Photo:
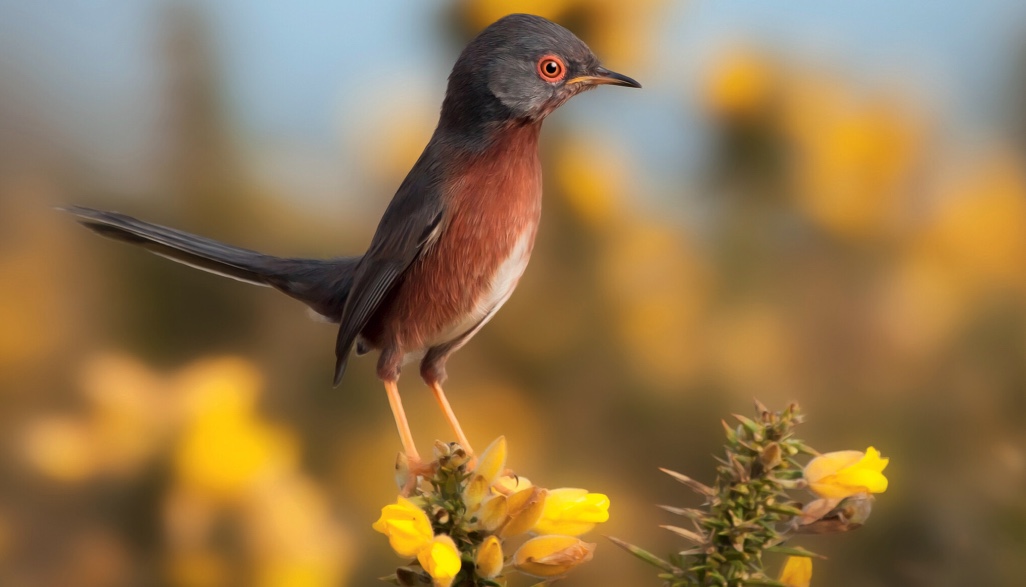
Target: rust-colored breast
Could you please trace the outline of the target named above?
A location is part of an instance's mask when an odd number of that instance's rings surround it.
[[[537,154],[538,124],[505,128],[490,148],[459,161],[452,168],[459,170],[445,180],[446,214],[437,239],[412,265],[363,333],[376,348],[390,348],[399,356],[414,354],[458,338],[497,309],[515,286],[530,255],[541,211],[541,169]]]

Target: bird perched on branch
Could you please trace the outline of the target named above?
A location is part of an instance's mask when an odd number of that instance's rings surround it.
[[[420,462],[396,385],[403,363],[420,359],[420,375],[432,390],[460,445],[473,452],[442,390],[446,359],[476,333],[511,295],[531,256],[541,211],[542,173],[537,151],[539,133],[544,118],[576,94],[603,84],[640,87],[632,78],[605,69],[584,42],[563,27],[537,16],[517,14],[502,18],[485,29],[465,47],[452,70],[436,130],[385,211],[365,254],[327,259],[278,258],[120,215],[77,206],[65,209],[98,234],[137,245],[181,263],[254,284],[273,287],[298,300],[338,325],[334,384],[341,382],[354,346],[357,354],[378,350],[377,376],[383,380],[405,453],[412,467]]]

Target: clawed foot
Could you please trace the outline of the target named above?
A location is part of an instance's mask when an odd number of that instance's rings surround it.
[[[395,469],[395,479],[400,491],[401,495],[405,497],[412,495],[420,479],[432,477],[435,473],[436,461],[425,461],[416,455],[411,458],[404,453],[400,452],[397,457]]]

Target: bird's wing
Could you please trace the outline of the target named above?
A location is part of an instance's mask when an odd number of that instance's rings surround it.
[[[430,247],[439,233],[443,218],[444,206],[438,186],[429,173],[417,173],[423,161],[423,155],[390,204],[382,218],[367,253],[363,258],[355,276],[353,287],[342,313],[336,344],[336,364],[334,384],[338,385],[345,371],[350,351],[356,339],[385,297],[400,277],[424,250]]]

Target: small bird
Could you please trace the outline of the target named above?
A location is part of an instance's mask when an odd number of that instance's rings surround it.
[[[420,374],[432,391],[457,439],[469,454],[474,454],[442,389],[447,358],[475,335],[511,295],[531,256],[541,211],[542,178],[537,146],[543,119],[577,93],[605,84],[641,88],[637,81],[604,68],[586,44],[566,29],[537,15],[513,14],[492,23],[465,47],[451,71],[436,130],[384,213],[364,255],[321,259],[279,258],[225,244],[116,213],[74,206],[65,209],[84,225],[101,235],[141,246],[157,254],[203,270],[282,291],[338,325],[334,385],[342,381],[353,346],[360,355],[378,349],[377,375],[384,383],[406,457],[412,468],[421,463],[396,386],[403,364],[420,359]]]

